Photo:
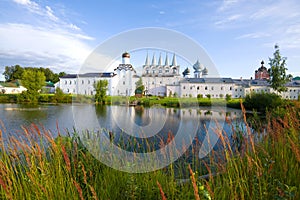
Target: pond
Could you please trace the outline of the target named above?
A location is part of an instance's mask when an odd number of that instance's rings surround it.
[[[219,138],[221,134],[226,134],[228,138],[232,138],[232,134],[237,130],[245,130],[245,124],[243,123],[241,110],[219,107],[169,108],[158,106],[147,107],[135,106],[99,106],[91,104],[29,105],[10,104],[0,104],[0,121],[3,123],[0,127],[5,141],[9,134],[14,134],[22,132],[22,127],[27,127],[33,124],[37,125],[42,130],[50,130],[55,138],[59,132],[63,135],[77,130],[85,146],[94,154],[98,146],[102,146],[97,151],[103,152],[103,148],[107,152],[112,147],[107,144],[114,144],[119,154],[117,159],[121,161],[123,157],[128,157],[127,152],[143,153],[158,152],[164,147],[172,146],[170,148],[176,147],[176,151],[181,150],[175,155],[171,155],[172,159],[162,159],[166,161],[162,165],[166,166],[170,163],[176,160],[188,149],[195,148],[199,143],[206,148],[200,148],[198,157],[203,158],[213,149],[217,150],[222,142]],[[82,134],[86,129],[90,135],[90,132],[101,132],[101,142],[97,138],[89,136]],[[96,155],[96,157],[108,165],[119,169],[121,165],[115,166],[115,162],[104,160]],[[148,171],[153,169],[148,169],[143,171],[139,171],[131,166],[130,169],[140,172]],[[94,144],[88,147],[90,141]],[[158,168],[164,167],[158,164]],[[188,156],[188,160],[193,159]],[[235,142],[230,140],[229,143]],[[128,171],[122,168],[121,170]]]

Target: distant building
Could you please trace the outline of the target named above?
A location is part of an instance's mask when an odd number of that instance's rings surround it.
[[[255,80],[248,79],[216,78],[211,78],[207,77],[208,73],[208,69],[197,60],[193,66],[194,72],[193,78],[188,67],[182,72],[183,76],[179,75],[180,67],[177,63],[176,56],[177,55],[173,54],[171,65],[169,61],[167,52],[163,63],[161,53],[157,63],[155,55],[153,55],[151,64],[147,53],[141,76],[137,75],[136,71],[130,62],[130,54],[126,52],[122,54],[122,63],[114,69],[114,72],[106,72],[79,74],[69,74],[60,78],[60,81],[55,85],[62,89],[64,93],[90,95],[95,95],[94,83],[100,80],[108,80],[108,89],[107,94],[113,96],[133,96],[136,88],[135,84],[141,77],[145,88],[145,95],[165,96],[169,96],[188,97],[196,97],[199,95],[204,97],[219,98],[225,98],[228,94],[233,98],[243,98],[248,94],[253,92],[260,93],[269,93],[274,91],[268,82],[269,76],[268,70],[261,61],[261,67],[255,71]],[[280,93],[282,97],[288,99],[298,99],[300,92],[300,81],[295,79],[286,84],[287,92]]]
[[[27,90],[26,88],[20,85],[18,80],[16,80],[14,81],[2,83],[0,83],[0,94],[18,94],[22,93],[22,92]]]
[[[264,61],[261,61],[261,67],[258,68],[255,72],[255,79],[258,80],[269,80],[270,78],[270,76],[268,70],[264,65]]]

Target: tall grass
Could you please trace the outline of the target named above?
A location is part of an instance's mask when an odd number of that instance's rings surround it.
[[[35,125],[28,127],[23,127],[23,131],[9,136],[3,124],[0,130],[0,199],[300,199],[300,120],[299,112],[300,106],[296,104],[297,106],[286,108],[284,117],[267,116],[267,124],[264,128],[265,132],[254,133],[249,125],[243,130],[235,130],[232,139],[217,126],[215,132],[220,138],[221,152],[212,151],[210,155],[202,160],[197,160],[198,150],[197,145],[192,147],[187,154],[194,154],[195,159],[182,159],[163,169],[147,173],[133,174],[119,171],[106,166],[93,157],[85,148],[76,135],[60,136],[53,138],[51,132]],[[182,173],[175,172],[177,168],[181,168]],[[238,141],[236,144],[232,140]]]

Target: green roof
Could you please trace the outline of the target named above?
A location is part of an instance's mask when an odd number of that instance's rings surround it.
[[[300,80],[300,77],[298,75],[297,77],[295,77],[291,80]]]

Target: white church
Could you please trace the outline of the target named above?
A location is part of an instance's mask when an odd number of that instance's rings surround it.
[[[96,72],[81,74],[69,74],[60,78],[60,80],[55,86],[61,88],[64,93],[72,94],[95,95],[94,83],[104,79],[108,81],[108,88],[107,95],[116,96],[135,96],[136,82],[141,78],[145,88],[145,95],[162,96],[195,97],[199,95],[203,97],[220,98],[224,98],[229,95],[233,98],[243,98],[252,92],[261,93],[261,92],[268,93],[273,92],[266,78],[248,79],[216,78],[207,77],[208,73],[208,69],[197,60],[193,67],[193,75],[191,75],[190,69],[186,67],[181,76],[180,71],[180,67],[177,63],[176,55],[174,53],[170,63],[167,52],[163,61],[161,53],[157,62],[154,54],[150,63],[148,53],[142,70],[142,74],[138,75],[130,61],[130,54],[126,52],[122,54],[122,63],[115,68],[113,72]],[[300,92],[300,80],[293,80],[286,84],[288,91],[281,93],[281,97],[288,99],[298,99]],[[265,68],[262,61],[262,66],[259,68]]]

